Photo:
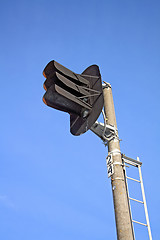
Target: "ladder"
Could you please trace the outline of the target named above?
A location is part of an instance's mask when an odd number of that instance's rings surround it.
[[[132,222],[132,229],[133,227],[133,223],[139,224],[143,226],[147,227],[148,231],[149,240],[152,240],[151,230],[150,226],[148,213],[146,201],[145,195],[143,182],[141,169],[142,163],[137,156],[137,160],[133,159],[128,157],[123,154],[122,155],[122,160],[124,168],[124,174],[126,185],[127,192],[128,198],[128,202],[130,209],[130,215]],[[143,205],[144,209],[145,216],[146,222],[147,223],[143,223],[139,221],[135,220],[132,219],[132,214],[130,201],[134,201]],[[129,196],[128,181],[127,181],[128,179],[132,181],[137,182],[141,187],[142,199],[143,199],[142,201],[131,197]],[[137,179],[127,176],[127,174],[126,167],[130,167],[127,165],[129,165],[138,169],[139,173],[139,179]],[[134,234],[134,230],[133,228],[133,232]],[[134,237],[135,239],[135,236]]]
[[[128,197],[128,201],[130,213],[130,216],[132,224],[132,230],[134,239],[135,239],[134,232],[134,228],[133,223],[134,223],[147,227],[148,231],[149,240],[152,240],[151,230],[150,226],[148,213],[145,195],[143,182],[141,169],[142,163],[137,156],[137,160],[128,157],[123,154],[122,155],[122,163],[124,171],[124,177],[126,184],[126,190]],[[103,142],[105,146],[107,146],[109,141],[113,140],[114,138],[119,139],[117,130],[114,126],[106,124],[106,119],[104,111],[102,111],[103,116],[104,120],[104,123],[103,123],[96,121],[91,128],[91,131],[97,135]],[[144,208],[146,223],[141,222],[136,220],[133,220],[132,216],[131,205],[130,201],[134,201],[134,202],[142,204]],[[140,184],[141,189],[142,201],[131,197],[129,195],[128,183],[128,179],[137,183]],[[128,176],[127,175],[126,167],[130,167],[127,165],[129,165],[138,169],[139,176],[139,180]],[[112,161],[112,155],[108,155],[107,159],[107,163],[108,177],[110,177],[114,173],[114,169]]]

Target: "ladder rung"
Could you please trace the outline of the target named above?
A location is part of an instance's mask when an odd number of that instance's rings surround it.
[[[138,167],[139,166],[135,163],[132,163],[123,159],[125,163],[134,167]]]
[[[126,178],[140,183],[140,180],[139,180],[126,176]]]
[[[148,225],[134,220],[132,220],[132,222],[136,223],[146,226]]]
[[[124,164],[125,167],[130,168],[128,165]]]
[[[141,166],[142,164],[143,163],[139,161],[128,157],[123,154],[122,153],[122,157],[125,162],[129,164],[133,165],[133,164],[137,166]]]
[[[133,198],[129,197],[129,199],[140,203],[144,204],[144,202]]]

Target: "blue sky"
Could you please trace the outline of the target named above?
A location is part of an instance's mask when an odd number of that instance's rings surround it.
[[[107,150],[99,139],[90,131],[79,137],[70,134],[68,114],[50,108],[43,104],[42,97],[44,93],[42,72],[47,63],[54,59],[75,72],[80,73],[91,64],[99,65],[103,80],[111,83],[113,92],[119,135],[122,140],[121,145],[121,151],[130,157],[135,158],[139,156],[143,164],[142,168],[153,239],[160,239],[159,226],[160,217],[159,210],[160,195],[159,190],[159,170],[160,166],[159,155],[160,114],[159,110],[160,100],[159,94],[160,84],[160,2],[156,0],[130,0],[99,0],[63,1],[35,0],[9,1],[1,1],[0,28],[1,37],[0,52],[1,88],[0,99],[1,103],[0,178],[0,238],[4,240],[53,239],[60,240],[91,240],[116,239],[116,233],[110,179],[108,179],[105,159],[107,155]],[[137,239],[146,239],[146,229],[135,226],[137,230]],[[137,220],[141,219],[141,211],[135,210]]]

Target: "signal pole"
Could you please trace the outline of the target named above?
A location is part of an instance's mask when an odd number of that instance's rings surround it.
[[[140,181],[142,190],[143,202],[132,198],[129,198],[128,193],[125,171],[123,163],[127,160],[127,164],[136,163],[136,167],[140,167],[142,163],[137,160],[129,158],[123,156],[123,162],[121,154],[114,107],[111,85],[106,83],[102,90],[102,83],[99,68],[97,65],[91,65],[80,74],[75,73],[53,60],[48,63],[43,72],[43,74],[46,79],[44,83],[44,88],[46,91],[43,97],[43,101],[47,106],[66,112],[70,114],[70,132],[76,136],[83,134],[90,129],[99,137],[103,140],[104,144],[108,144],[108,154],[107,161],[108,175],[111,179],[116,225],[117,233],[117,240],[134,240],[133,222],[135,222],[148,227],[149,237],[152,238],[150,228],[147,209],[144,192],[142,179],[140,171]],[[142,203],[144,202],[147,225],[138,221],[132,220],[129,199]],[[104,124],[96,121],[101,112],[101,110],[105,118]],[[105,114],[102,110],[104,104]],[[135,181],[137,180],[130,178]]]
[[[113,139],[108,142],[108,155],[112,155],[112,165],[114,169],[114,173],[111,177],[111,181],[113,198],[115,217],[117,234],[117,239],[120,240],[134,240],[134,231],[132,226],[132,222],[130,213],[130,209],[127,192],[122,161],[120,149],[119,138],[115,136]],[[117,126],[114,106],[111,85],[106,83],[104,87],[103,93],[104,95],[104,107],[106,119],[106,124],[114,126],[117,130]]]

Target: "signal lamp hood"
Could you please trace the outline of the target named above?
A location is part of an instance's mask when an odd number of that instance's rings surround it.
[[[46,79],[43,86],[46,91],[43,97],[43,100],[45,104],[53,108],[66,112],[70,114],[70,131],[72,134],[77,136],[84,133],[91,128],[91,127],[100,115],[104,103],[103,98],[103,94],[101,77],[98,65],[93,65],[89,67],[81,74],[77,74],[68,69],[55,61],[52,61],[48,63],[43,72],[43,74]]]

